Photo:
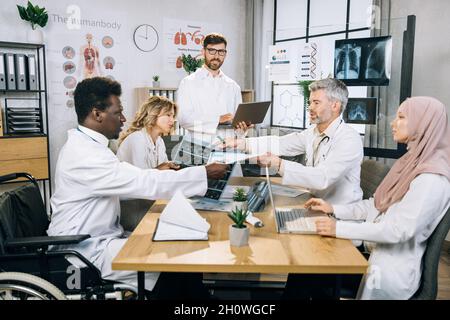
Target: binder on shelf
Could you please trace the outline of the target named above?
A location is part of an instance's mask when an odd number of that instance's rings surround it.
[[[27,86],[25,66],[25,55],[23,54],[15,54],[14,57],[15,66],[16,80],[16,86],[17,90],[27,90]]]
[[[5,54],[0,52],[0,90],[6,90],[6,76],[5,59]]]
[[[10,53],[7,53],[5,59],[5,66],[7,78],[7,82],[6,80],[8,90],[17,90],[16,83],[15,67],[14,60],[14,54]]]
[[[33,54],[29,54],[26,58],[26,64],[27,76],[28,84],[27,89],[30,90],[38,90],[37,81],[36,60],[36,56]]]
[[[3,113],[1,103],[0,105],[0,137],[3,136],[3,120],[2,122],[3,117]]]

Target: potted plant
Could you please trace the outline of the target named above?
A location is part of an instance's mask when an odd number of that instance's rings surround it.
[[[247,195],[244,189],[239,187],[235,189],[233,196],[233,207],[243,210],[247,210]]]
[[[307,107],[310,94],[309,85],[315,81],[309,80],[301,80],[303,81],[298,81],[298,84],[300,92],[303,96],[304,98],[304,105]]]
[[[249,233],[249,229],[246,227],[245,222],[248,215],[248,211],[237,208],[236,208],[227,214],[234,223],[229,226],[229,233],[230,245],[233,246],[239,247],[248,245]]]
[[[160,86],[159,77],[160,79],[159,75],[156,75],[152,77],[153,81],[153,87],[155,88],[159,88]]]
[[[203,59],[197,59],[189,54],[188,55],[182,54],[182,58],[181,58],[183,65],[183,67],[188,74],[190,74],[194,72],[203,65],[204,62]]]
[[[38,5],[34,6],[29,0],[26,7],[18,5],[17,6],[21,19],[25,21],[30,22],[31,26],[31,30],[27,31],[27,41],[34,43],[43,43],[43,37],[42,30],[37,29],[39,25],[42,29],[48,22],[48,14],[44,7],[40,8]]]

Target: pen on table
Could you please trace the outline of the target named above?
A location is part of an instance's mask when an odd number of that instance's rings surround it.
[[[216,137],[223,143],[221,144],[225,144],[225,141],[222,137],[218,136]]]

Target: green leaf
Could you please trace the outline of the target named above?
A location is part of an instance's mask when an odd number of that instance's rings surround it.
[[[39,17],[36,22],[39,26],[43,27],[47,24],[48,20],[48,15],[46,14],[44,15]]]
[[[247,195],[244,189],[242,188],[236,188],[235,193],[234,191],[233,199],[234,201],[238,201],[242,202],[247,200]]]
[[[236,207],[231,213],[228,213],[228,215],[233,222],[234,222],[236,227],[239,228],[244,228],[245,226],[245,222],[246,218],[248,215],[248,211],[246,210],[244,211]]]
[[[41,7],[36,6],[36,11],[38,15],[42,15],[45,11],[45,7],[39,8]]]
[[[201,59],[196,59],[189,54],[188,55],[182,54],[182,56],[183,68],[184,68],[186,72],[190,73],[194,72],[200,67],[203,65],[203,60]]]
[[[30,22],[33,29],[35,29],[37,24],[38,25],[42,27],[43,27],[47,24],[48,20],[48,14],[45,10],[45,7],[40,8],[39,6],[33,6],[33,4],[29,1],[28,0],[26,8],[22,6],[17,5],[18,11],[20,16],[22,20]]]
[[[29,21],[29,18],[25,8],[22,6],[17,5],[18,11],[20,16],[22,20],[27,21]]]

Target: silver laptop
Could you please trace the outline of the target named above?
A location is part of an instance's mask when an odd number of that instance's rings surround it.
[[[266,166],[266,176],[269,192],[270,201],[272,206],[273,213],[278,233],[312,234],[316,234],[316,228],[314,220],[317,217],[321,215],[313,213],[309,210],[305,209],[293,208],[278,208],[275,206],[273,194],[269,175],[269,171]]]

